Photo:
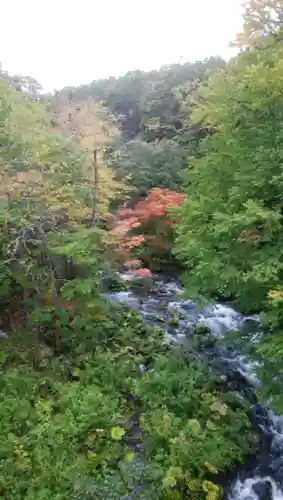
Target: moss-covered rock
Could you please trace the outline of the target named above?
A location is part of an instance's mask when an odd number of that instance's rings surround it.
[[[197,324],[195,328],[195,331],[196,335],[206,335],[211,334],[211,330],[210,329],[207,325],[203,324]]]
[[[168,310],[168,302],[161,302],[158,307],[159,309],[164,311]]]
[[[177,313],[173,313],[171,317],[169,318],[167,322],[168,326],[177,327],[179,326],[180,319]]]
[[[161,323],[165,323],[166,322],[165,318],[160,315],[156,315],[152,316],[152,318],[153,320]]]
[[[128,282],[124,281],[117,272],[107,272],[102,275],[100,283],[100,287],[102,292],[113,291],[120,291],[127,290],[128,288]]]
[[[151,290],[153,281],[150,277],[143,278],[137,277],[128,282],[131,289],[136,291],[142,295],[147,295],[150,291]]]
[[[203,324],[197,324],[195,328],[194,344],[197,346],[197,345],[202,346],[209,348],[210,347],[214,347],[217,341],[215,337],[213,335],[210,329],[207,325]]]

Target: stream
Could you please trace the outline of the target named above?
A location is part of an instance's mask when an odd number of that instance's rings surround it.
[[[198,349],[198,355],[208,360],[221,374],[226,384],[226,390],[233,390],[237,392],[238,397],[244,399],[249,402],[253,428],[257,431],[261,438],[259,450],[255,456],[248,458],[244,465],[240,466],[225,478],[224,491],[224,500],[283,500],[283,416],[277,415],[264,405],[258,402],[254,394],[253,388],[260,384],[255,374],[255,365],[244,356],[236,353],[234,349],[226,345],[212,342]],[[227,305],[217,304],[206,306],[201,309],[197,308],[193,301],[180,298],[182,291],[176,278],[157,276],[154,281],[154,287],[145,297],[135,290],[112,292],[107,294],[108,298],[126,306],[140,311],[145,322],[157,326],[166,326],[166,336],[165,340],[173,344],[181,344],[185,346],[188,341],[188,331],[193,329],[197,324],[207,325],[215,338],[224,337],[227,332],[240,330],[247,327],[256,333],[259,329],[259,318],[255,316],[243,316]],[[167,324],[172,315],[178,315],[178,324]],[[121,279],[129,279],[129,275],[121,275]]]

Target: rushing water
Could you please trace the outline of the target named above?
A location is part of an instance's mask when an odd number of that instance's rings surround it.
[[[256,457],[252,459],[228,479],[225,494],[225,500],[283,500],[283,416],[276,415],[263,405],[258,403],[253,395],[252,387],[261,384],[255,374],[255,366],[250,361],[226,345],[212,345],[204,347],[203,352],[198,353],[209,359],[217,369],[221,371],[225,380],[230,384],[231,389],[238,391],[239,396],[250,401],[253,424],[261,436],[261,447]],[[182,300],[179,296],[182,292],[177,280],[159,277],[155,281],[154,289],[145,297],[134,291],[121,291],[107,294],[109,298],[129,307],[140,311],[146,323],[157,325],[166,325],[166,340],[173,343],[186,344],[187,340],[188,330],[198,324],[207,324],[216,338],[225,336],[229,330],[241,330],[247,322],[258,329],[258,317],[245,317],[226,305],[216,304],[199,310],[191,300]],[[174,313],[178,313],[178,326],[174,325],[168,326],[168,320]]]

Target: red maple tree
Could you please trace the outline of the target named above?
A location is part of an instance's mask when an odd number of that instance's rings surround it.
[[[173,223],[173,221],[168,214],[170,208],[180,205],[184,199],[184,195],[168,189],[154,188],[145,199],[139,201],[133,208],[128,208],[125,204],[117,210],[116,219],[112,223],[110,231],[118,240],[118,251],[123,257],[123,261],[127,261],[126,266],[129,270],[138,266],[135,260],[132,266],[129,264],[134,257],[132,253],[135,249],[143,244],[163,248],[170,248],[169,238],[167,237]],[[142,276],[149,275],[147,269],[140,269],[138,273],[136,268],[135,274]]]

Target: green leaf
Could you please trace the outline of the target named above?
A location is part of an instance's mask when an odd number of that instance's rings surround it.
[[[191,491],[198,491],[200,488],[200,481],[197,479],[189,479],[187,482],[188,489]]]
[[[228,408],[226,404],[220,401],[215,401],[210,407],[210,408],[212,411],[217,413],[221,415],[222,416],[226,416],[228,411]]]
[[[173,466],[169,468],[167,472],[167,475],[171,477],[181,478],[183,474],[183,472],[181,468],[179,467]]]
[[[125,434],[126,433],[124,429],[120,427],[115,427],[111,429],[111,435],[112,439],[117,440],[121,440],[122,438]]]
[[[213,492],[215,493],[220,491],[219,487],[210,481],[205,480],[204,482],[203,480],[202,486],[203,490],[208,493],[209,492]]]
[[[219,497],[220,493],[217,491],[211,491],[209,492],[208,492],[206,496],[206,500],[217,500],[221,497]]]
[[[209,419],[206,423],[206,427],[210,430],[216,430],[217,428],[217,427],[214,422],[213,422],[210,420]]]
[[[175,477],[169,476],[165,476],[165,477],[162,482],[163,488],[165,488],[174,487],[177,483],[177,481]]]
[[[188,427],[191,433],[195,436],[196,436],[201,433],[201,426],[197,419],[189,419],[188,422]]]
[[[135,455],[131,450],[130,452],[128,452],[125,456],[124,460],[126,464],[127,464],[131,463],[134,459]]]

